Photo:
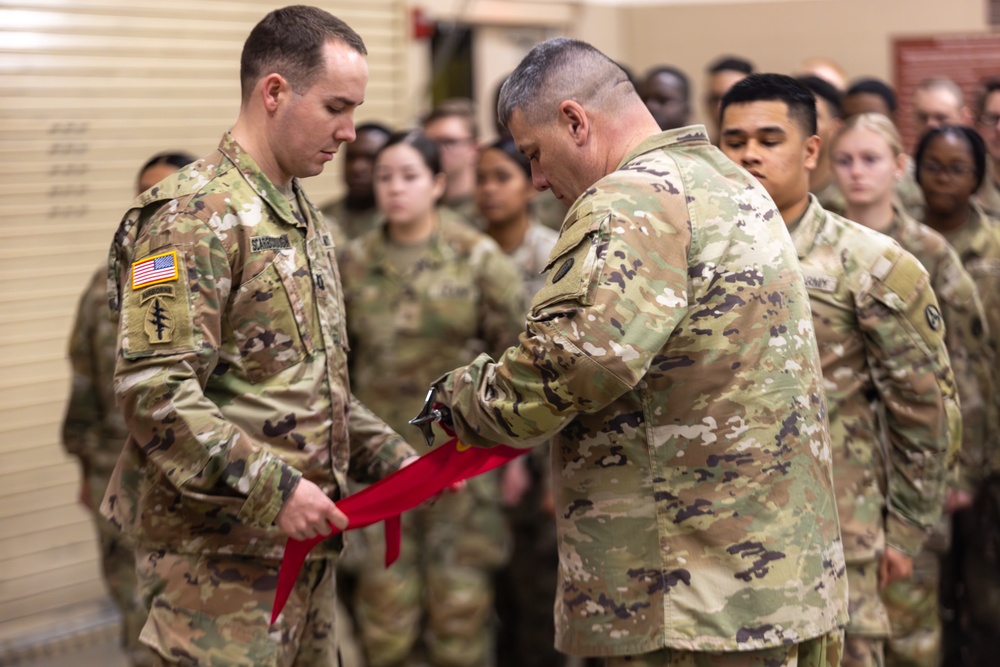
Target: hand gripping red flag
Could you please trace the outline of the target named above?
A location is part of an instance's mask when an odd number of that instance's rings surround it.
[[[401,540],[400,515],[405,511],[411,510],[454,484],[479,475],[502,465],[527,451],[502,445],[486,449],[470,447],[454,438],[405,467],[395,472],[355,494],[337,502],[337,506],[349,519],[347,530],[357,529],[385,520],[386,548],[386,567],[392,564],[399,555]],[[340,532],[331,524],[333,532],[330,536],[313,538],[305,541],[291,539],[287,541],[279,572],[275,602],[272,609],[271,622],[273,624],[285,605],[307,555],[316,544]]]

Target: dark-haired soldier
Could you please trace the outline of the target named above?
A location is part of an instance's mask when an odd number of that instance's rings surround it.
[[[717,140],[720,106],[722,98],[727,91],[736,83],[754,72],[754,66],[750,61],[736,56],[723,56],[712,62],[706,69],[706,90],[704,100],[704,110],[706,123],[712,137]]]
[[[1000,77],[983,81],[976,97],[975,126],[983,140],[988,154],[987,173],[982,185],[976,193],[976,202],[984,209],[987,214],[995,219],[1000,219]]]
[[[343,172],[343,180],[347,190],[343,197],[322,207],[321,212],[335,222],[348,240],[358,237],[376,226],[379,217],[376,205],[373,184],[373,168],[375,156],[388,139],[392,132],[390,128],[380,123],[370,122],[356,126],[356,140],[346,145]]]
[[[690,117],[690,87],[688,77],[679,69],[669,66],[656,66],[649,70],[637,89],[640,96],[662,131],[688,126]]]
[[[845,119],[861,113],[878,113],[888,117],[895,123],[895,114],[897,107],[897,98],[893,89],[887,84],[877,79],[871,78],[855,80],[843,94],[843,114]]]
[[[832,140],[843,124],[842,94],[828,81],[813,75],[796,76],[797,81],[813,93],[816,101],[817,121],[817,134],[821,141],[816,167],[809,175],[809,191],[815,195],[824,209],[842,214],[846,205],[833,177],[829,148]]]
[[[172,175],[138,198],[120,224],[110,261],[121,325],[114,387],[130,433],[101,508],[104,514],[136,540],[139,588],[149,616],[139,638],[156,652],[158,664],[286,666],[336,664],[334,562],[343,540],[326,540],[312,551],[276,624],[269,623],[280,561],[287,538],[306,539],[331,533],[330,524],[345,528],[348,519],[333,502],[344,495],[348,468],[363,481],[373,481],[398,468],[414,452],[401,438],[352,397],[348,383],[344,308],[329,226],[304,193],[299,178],[318,175],[342,145],[355,139],[353,113],[364,99],[368,76],[365,44],[349,26],[321,9],[298,5],[272,11],[255,26],[244,45],[241,62],[242,99],[238,118],[215,152]]]
[[[910,574],[912,561],[942,510],[948,456],[958,450],[961,426],[954,379],[943,341],[940,311],[927,274],[918,260],[889,238],[824,210],[808,190],[809,172],[815,168],[819,147],[814,94],[791,78],[771,73],[751,76],[731,88],[722,102],[721,149],[758,179],[773,198],[791,234],[806,279],[823,370],[833,446],[834,481],[847,564],[850,611],[843,662],[846,667],[874,667],[882,664],[883,643],[890,630],[878,588]]]

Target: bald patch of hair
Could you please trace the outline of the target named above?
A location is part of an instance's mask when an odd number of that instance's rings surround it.
[[[938,90],[943,90],[951,94],[959,107],[964,106],[965,102],[965,97],[964,92],[960,86],[950,78],[942,76],[928,78],[924,80],[918,85],[917,90],[927,91]]]
[[[587,42],[565,38],[557,38],[542,43],[533,48],[506,80],[500,91],[497,110],[499,123],[506,129],[515,110],[520,111],[527,123],[544,122],[555,118],[559,104],[566,100],[573,100],[585,107],[614,111],[630,96],[638,96],[624,69]]]

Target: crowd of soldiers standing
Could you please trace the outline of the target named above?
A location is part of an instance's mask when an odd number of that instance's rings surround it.
[[[833,481],[849,595],[842,665],[986,665],[997,647],[1000,525],[1000,458],[991,436],[1000,429],[1000,371],[996,348],[1000,322],[1000,146],[1000,80],[986,81],[970,108],[953,81],[933,78],[920,86],[913,101],[921,138],[910,157],[892,121],[897,106],[891,87],[872,79],[849,83],[832,62],[812,61],[793,77],[755,73],[749,61],[727,56],[708,67],[705,106],[710,132],[690,127],[690,82],[679,69],[660,65],[630,84],[669,141],[711,142],[764,187],[788,229],[808,287],[830,422]],[[496,359],[517,342],[535,295],[546,286],[552,257],[562,258],[559,232],[573,225],[563,193],[534,192],[531,157],[500,123],[496,141],[481,143],[470,101],[448,100],[424,116],[418,129],[397,130],[375,122],[360,124],[344,151],[344,197],[323,207],[309,251],[333,256],[317,281],[321,290],[338,290],[344,312],[315,331],[291,321],[307,353],[342,348],[351,378],[351,397],[406,440],[380,434],[381,451],[351,457],[352,492],[428,446],[407,420],[418,412],[427,386],[485,353]],[[551,474],[559,454],[540,448],[404,517],[402,557],[391,569],[381,568],[382,535],[375,527],[347,536],[335,581],[321,567],[305,574],[314,590],[340,589],[342,621],[313,622],[314,645],[327,630],[352,618],[363,664],[375,667],[430,665],[452,667],[562,665],[571,659],[556,650],[553,610],[559,564]],[[100,534],[105,578],[123,617],[123,643],[133,665],[153,664],[168,654],[165,604],[151,616],[149,609],[169,578],[213,571],[211,563],[170,561],[147,543],[134,559],[132,542],[113,527],[137,520],[121,489],[141,488],[118,458],[130,431],[115,404],[115,359],[122,354],[139,369],[161,352],[140,320],[117,323],[108,311],[107,268],[100,268],[81,299],[70,345],[74,384],[62,432],[67,450],[82,462],[81,502],[93,510]],[[178,152],[156,155],[139,171],[136,211],[184,194],[185,179],[197,181],[206,163]],[[274,377],[294,367],[267,342],[264,354],[241,354],[250,379]],[[313,215],[297,180],[266,193],[281,200],[285,218],[309,222]],[[181,219],[173,229],[142,237],[147,252],[202,243]],[[194,298],[180,285],[168,291],[118,292],[142,307]],[[203,323],[201,313],[185,323],[174,310],[169,353],[188,354],[182,340]],[[293,412],[267,423],[275,438],[294,438],[309,419]],[[254,232],[252,255],[287,247],[280,230]],[[259,275],[269,300],[287,277],[247,261],[247,277]],[[238,155],[253,141],[237,127],[219,145],[222,156]],[[271,319],[277,306],[240,305],[249,321]],[[229,657],[227,647],[206,643],[205,657]],[[110,484],[119,506],[98,512]],[[192,270],[211,257],[173,258]],[[248,644],[243,655],[252,661],[268,648]],[[291,491],[275,476],[273,492],[287,500]],[[128,248],[130,227],[124,224],[116,242]],[[213,494],[208,486],[190,491],[197,501]],[[310,448],[298,443],[307,470]],[[262,491],[258,503],[279,506]],[[569,259],[553,270],[575,271]],[[143,534],[157,545],[154,526]],[[374,434],[373,423],[355,428]]]

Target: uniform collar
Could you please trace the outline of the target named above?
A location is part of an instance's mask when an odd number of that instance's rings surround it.
[[[673,146],[702,144],[706,146],[711,145],[705,127],[701,125],[693,125],[654,134],[644,140],[630,151],[617,166],[615,171],[619,171],[627,165],[641,156],[657,150],[661,150]],[[593,210],[592,197],[586,196],[594,186],[590,186],[584,194],[575,201],[568,211],[564,221],[584,217]]]
[[[790,227],[789,231],[799,259],[805,258],[812,250],[816,244],[816,240],[822,227],[826,224],[827,212],[823,208],[814,194],[809,193],[809,204],[799,221]]]
[[[265,174],[250,154],[243,149],[230,132],[226,132],[221,139],[218,149],[244,177],[261,199],[269,205],[282,220],[289,224],[305,228],[309,222],[295,215],[287,198]],[[292,191],[298,199],[298,208],[303,216],[310,216],[311,214],[302,193],[301,185],[296,177],[291,180]]]
[[[422,268],[432,268],[442,265],[455,257],[455,251],[447,241],[448,229],[455,224],[466,224],[454,221],[457,215],[445,207],[439,206],[436,210],[438,219],[437,224],[427,242],[427,255],[416,265]],[[370,260],[372,264],[388,275],[402,275],[395,267],[389,264],[387,257],[387,249],[389,244],[387,222],[382,218],[374,233],[368,235],[364,242],[365,254]]]

